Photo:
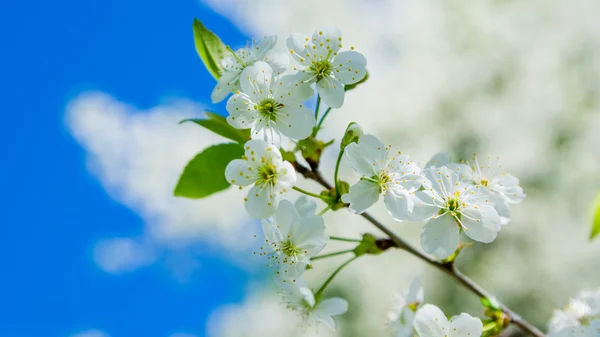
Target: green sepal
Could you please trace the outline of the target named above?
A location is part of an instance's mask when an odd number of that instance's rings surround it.
[[[354,249],[354,255],[359,256],[366,254],[377,255],[382,253],[383,251],[377,247],[377,238],[373,235],[368,233],[364,233],[360,244]]]
[[[333,140],[326,143],[315,138],[311,136],[307,138],[302,140],[297,143],[297,149],[301,151],[302,155],[306,160],[309,164],[313,171],[317,169],[319,165],[320,159],[324,149],[333,144]]]
[[[369,73],[367,72],[363,78],[359,81],[353,84],[347,85],[344,87],[345,91],[349,91],[354,89],[359,85],[367,81],[369,77]]]
[[[600,193],[599,193],[594,201],[593,205],[592,226],[590,237],[590,240],[593,240],[599,233],[600,235]]]

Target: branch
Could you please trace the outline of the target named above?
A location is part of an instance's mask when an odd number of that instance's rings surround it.
[[[433,259],[418,250],[410,244],[402,239],[380,222],[374,218],[369,213],[365,212],[360,215],[379,229],[386,234],[393,243],[395,247],[402,249],[432,266],[442,271],[452,278],[468,290],[481,298],[496,298],[458,270],[453,262],[447,263],[443,263]],[[545,337],[544,333],[542,332],[533,325],[522,318],[504,304],[499,304],[502,311],[509,317],[510,321],[524,331],[536,337]],[[319,171],[311,171],[298,164],[297,171],[302,174],[305,178],[314,180],[329,190],[333,188],[329,183],[324,180]]]

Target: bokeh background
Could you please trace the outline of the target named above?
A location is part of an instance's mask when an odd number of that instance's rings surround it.
[[[331,113],[323,134],[325,138],[338,138],[349,121],[359,122],[364,129],[424,164],[435,152],[450,151],[458,158],[499,156],[504,169],[520,178],[528,198],[513,209],[513,219],[493,243],[464,250],[458,263],[464,272],[543,330],[554,308],[562,307],[575,292],[600,286],[600,242],[589,242],[590,203],[600,188],[600,3],[594,0],[467,1],[401,0],[309,0],[294,2],[270,0],[215,0],[176,2],[84,1],[6,2],[0,3],[2,117],[2,221],[4,232],[0,237],[0,336],[161,337],[314,336],[318,332],[300,327],[296,315],[283,309],[260,259],[251,256],[260,227],[243,213],[243,193],[232,189],[201,201],[174,198],[171,192],[185,163],[205,147],[225,140],[193,125],[176,125],[182,117],[201,116],[205,108],[225,114],[224,104],[209,104],[214,82],[195,53],[190,22],[197,16],[228,44],[238,48],[255,36],[278,33],[282,42],[291,32],[310,34],[317,26],[332,25],[341,28],[345,42],[368,57],[369,81],[347,95],[344,107]],[[441,306],[449,316],[464,311],[482,317],[477,299],[441,274],[400,250],[373,257],[363,257],[342,272],[327,294],[345,296],[351,304],[336,333],[320,327],[318,336],[392,336],[384,324],[395,293],[406,287],[416,275],[424,281],[426,301]],[[359,218],[341,211],[325,215],[329,234],[351,237],[377,231]],[[372,211],[399,234],[418,245],[421,223],[395,223],[379,205]],[[344,258],[323,260],[308,274],[309,284],[317,287]],[[333,146],[324,155],[323,170],[330,177],[337,152]],[[341,175],[350,182],[357,178],[346,168]],[[337,250],[348,245],[332,242],[326,250]],[[317,189],[311,182],[300,181],[303,188]]]

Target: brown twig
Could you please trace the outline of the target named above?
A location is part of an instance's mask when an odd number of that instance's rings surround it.
[[[460,284],[468,290],[481,298],[495,298],[484,289],[459,271],[453,262],[446,263],[435,260],[421,252],[398,236],[384,225],[369,214],[369,213],[365,212],[360,215],[376,227],[386,234],[393,243],[395,247],[402,249],[432,266],[442,271]],[[522,318],[504,304],[500,304],[500,309],[510,318],[510,322],[514,324],[524,331],[536,337],[545,337],[544,333],[542,332],[533,325]],[[325,181],[319,171],[312,171],[298,164],[297,172],[302,174],[306,178],[316,181],[330,191],[333,187],[326,181]]]

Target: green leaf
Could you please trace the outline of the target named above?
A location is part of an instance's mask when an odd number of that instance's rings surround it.
[[[363,78],[359,81],[353,84],[347,85],[343,88],[345,88],[345,91],[349,91],[356,88],[359,85],[367,81],[369,77],[369,73],[367,72]]]
[[[593,204],[593,212],[592,225],[592,229],[590,237],[590,240],[594,239],[599,233],[600,235],[600,193],[599,193],[596,198]]]
[[[217,35],[216,35],[205,27],[198,19],[194,19],[193,26],[195,46],[197,52],[207,69],[215,79],[219,79],[222,71],[221,63],[220,63],[228,51],[226,47]]]
[[[210,112],[206,112],[207,119],[186,119],[179,122],[179,124],[186,122],[193,122],[217,134],[242,144],[250,140],[250,129],[240,130],[233,127],[227,122],[226,118],[220,115]]]
[[[230,186],[225,177],[225,169],[229,162],[235,159],[241,158],[244,152],[242,145],[234,143],[226,143],[208,147],[189,162],[185,168],[174,191],[174,195],[179,197],[194,198],[202,198],[225,189]]]

